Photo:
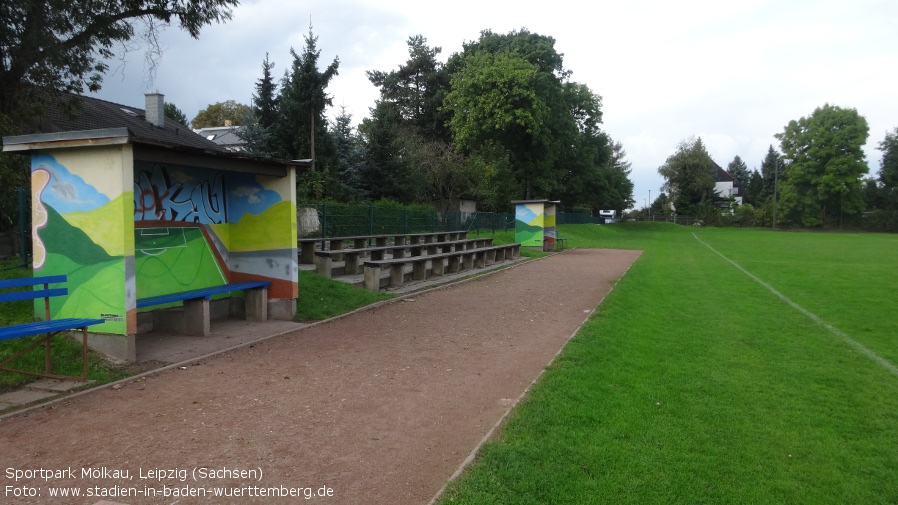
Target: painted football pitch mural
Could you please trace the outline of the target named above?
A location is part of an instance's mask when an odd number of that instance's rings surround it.
[[[107,322],[94,328],[99,332],[123,334],[135,331],[136,299],[253,279],[271,280],[270,298],[296,298],[296,269],[295,212],[290,179],[192,167],[139,162],[122,163],[122,152],[112,149],[89,153],[37,153],[32,156],[33,228],[36,275],[67,274],[70,295],[51,305],[51,317],[103,317]]]

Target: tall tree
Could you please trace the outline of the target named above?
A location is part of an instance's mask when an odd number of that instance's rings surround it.
[[[880,169],[878,173],[878,177],[886,204],[893,210],[898,210],[898,126],[892,132],[887,133],[883,141],[879,143],[877,148],[883,152],[880,164]]]
[[[735,179],[735,185],[740,189],[740,196],[744,196],[748,189],[751,176],[749,169],[743,160],[738,155],[737,154],[727,167],[727,172]]]
[[[340,112],[334,119],[332,129],[335,154],[337,180],[339,181],[341,191],[337,198],[344,200],[358,200],[366,197],[367,193],[362,182],[362,176],[365,170],[365,148],[360,136],[352,125],[352,115],[346,111],[346,107],[341,107]]]
[[[363,120],[359,128],[366,150],[365,162],[360,177],[362,184],[370,199],[375,200],[386,198],[405,203],[414,203],[421,195],[421,172],[414,169],[406,152],[403,139],[408,133],[395,103],[386,101],[378,101],[370,111],[370,117]]]
[[[255,84],[256,92],[253,96],[253,100],[249,116],[241,121],[242,127],[236,133],[244,142],[244,150],[249,155],[266,158],[274,156],[279,150],[275,136],[275,129],[278,119],[276,88],[271,71],[275,65],[269,61],[267,52],[262,66],[263,75]]]
[[[199,111],[191,122],[191,127],[196,129],[203,128],[226,126],[241,126],[251,114],[251,108],[244,104],[239,103],[233,100],[226,101],[208,105],[205,109]]]
[[[95,91],[100,89],[104,73],[108,70],[107,60],[113,57],[117,48],[127,50],[126,43],[139,34],[139,26],[143,25],[151,47],[158,49],[158,45],[152,43],[160,24],[168,25],[174,22],[193,37],[198,38],[201,28],[213,22],[221,22],[231,18],[231,8],[238,4],[238,0],[109,0],[100,2],[95,0],[4,0],[0,12],[0,94],[0,114],[21,120],[39,113],[41,93],[50,92],[82,93],[85,89]]]
[[[262,65],[263,76],[255,83],[255,91],[252,107],[255,118],[258,125],[264,128],[272,128],[276,124],[278,119],[277,100],[277,86],[273,78],[272,71],[274,67],[274,63],[270,62],[267,52]]]
[[[783,174],[785,163],[780,154],[770,145],[764,159],[762,160],[760,173],[763,183],[758,194],[755,196],[756,204],[760,205],[774,200],[774,195]]]
[[[695,137],[683,141],[677,146],[677,151],[666,160],[665,164],[659,167],[658,171],[666,180],[661,190],[667,191],[677,213],[687,215],[694,214],[698,211],[701,204],[710,204],[714,198],[714,178],[715,166],[700,137]]]
[[[380,99],[394,103],[403,121],[412,125],[417,133],[429,139],[441,139],[449,142],[450,138],[446,124],[448,117],[447,112],[442,109],[442,102],[449,88],[449,75],[437,58],[441,51],[441,47],[428,47],[426,38],[420,35],[414,35],[407,40],[409,58],[398,69],[390,72],[376,71],[368,71],[367,75],[372,84],[380,88]]]
[[[537,192],[545,196],[557,185],[558,173],[552,173],[554,159],[550,155],[552,140],[546,127],[551,112],[545,96],[539,93],[540,87],[539,68],[514,53],[495,53],[480,51],[467,56],[463,68],[452,77],[452,89],[445,99],[445,107],[453,113],[450,126],[459,149],[474,151],[488,142],[493,142],[507,149],[513,169],[525,192],[523,197],[530,198]]]
[[[164,104],[164,116],[186,126],[188,124],[188,120],[184,112],[179,109],[174,103],[166,102]]]
[[[810,116],[790,121],[782,133],[777,134],[787,163],[783,183],[783,213],[805,226],[819,226],[838,216],[855,214],[863,210],[861,178],[868,170],[862,148],[868,137],[869,129],[866,119],[854,109],[825,104],[814,111]]]
[[[324,113],[327,107],[332,105],[332,97],[325,92],[332,78],[338,74],[339,58],[335,57],[332,63],[323,71],[319,70],[319,61],[321,53],[317,46],[318,37],[314,35],[310,25],[309,34],[304,37],[306,44],[301,54],[297,54],[292,48],[293,61],[289,74],[284,77],[278,99],[280,120],[278,130],[279,141],[290,158],[311,158],[313,165],[312,170],[315,171],[318,157],[328,152],[327,123]]]

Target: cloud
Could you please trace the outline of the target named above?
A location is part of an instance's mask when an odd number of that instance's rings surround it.
[[[511,9],[507,3],[459,0],[450,6],[400,0],[338,1],[314,4],[281,0],[243,1],[229,23],[204,28],[198,41],[171,27],[162,37],[168,47],[152,88],[158,88],[190,118],[207,105],[232,99],[249,104],[266,52],[274,63],[277,80],[291,64],[290,48],[301,50],[311,22],[321,52],[320,69],[339,56],[339,74],[327,89],[337,110],[343,104],[358,123],[367,115],[379,93],[367,79],[366,70],[392,70],[407,58],[407,37],[421,33],[432,46],[441,46],[443,61],[486,28],[501,33],[524,28],[554,38],[574,81],[584,83],[603,98],[604,127],[614,139],[622,141],[632,163],[637,195],[662,185],[656,170],[683,139],[698,135],[714,147],[714,158],[723,166],[738,154],[750,168],[759,166],[769,145],[779,145],[774,136],[791,120],[808,115],[825,103],[854,108],[869,121],[871,136],[865,149],[873,172],[881,156],[874,146],[898,124],[898,101],[893,98],[894,83],[898,81],[898,29],[898,3],[878,0],[858,0],[849,6],[842,1],[822,0],[720,2],[709,0],[641,0],[603,4],[588,13],[580,2],[558,0],[548,8],[544,2],[520,0]],[[143,107],[143,55],[134,53],[123,75],[108,77],[99,97],[126,104]]]

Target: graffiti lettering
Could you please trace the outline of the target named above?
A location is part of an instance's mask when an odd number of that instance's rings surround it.
[[[167,167],[157,165],[151,170],[138,170],[135,179],[134,197],[135,221],[159,220],[211,224],[226,223],[226,213],[224,183],[222,173],[216,173],[213,178],[193,177],[185,177],[183,169],[179,169],[178,177],[173,176]]]

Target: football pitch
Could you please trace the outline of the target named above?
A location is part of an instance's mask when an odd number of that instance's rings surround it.
[[[474,462],[442,497],[440,503],[488,504],[605,503],[898,503],[898,295],[898,236],[881,234],[820,233],[687,227],[658,223],[560,226],[559,232],[572,246],[639,249],[645,251],[512,414],[496,438],[485,445]]]

